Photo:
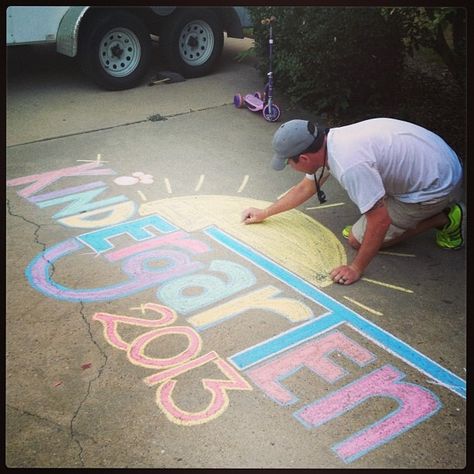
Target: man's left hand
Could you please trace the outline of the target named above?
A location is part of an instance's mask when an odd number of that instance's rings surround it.
[[[359,280],[361,276],[361,272],[351,265],[343,265],[332,270],[330,274],[332,280],[336,283],[347,285],[349,285]]]

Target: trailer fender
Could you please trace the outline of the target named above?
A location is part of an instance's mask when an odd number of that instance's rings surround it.
[[[78,50],[78,37],[80,24],[86,12],[90,7],[88,6],[84,7],[70,7],[63,17],[58,28],[56,48],[58,53],[71,57],[76,57]]]
[[[150,7],[150,8],[153,12],[154,13],[160,16],[167,16],[171,14],[175,9],[176,11],[176,7],[164,6],[160,7]]]

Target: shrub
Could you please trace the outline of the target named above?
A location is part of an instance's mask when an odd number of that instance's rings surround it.
[[[440,7],[430,8],[420,7],[416,8],[412,7],[382,8],[382,16],[396,18],[400,22],[408,52],[413,58],[413,53],[421,47],[429,48],[436,52],[448,68],[453,77],[462,89],[466,86],[466,9],[458,7]]]
[[[384,17],[381,13],[381,8],[369,7],[250,7],[250,13],[254,24],[255,50],[262,72],[268,72],[268,28],[260,24],[261,19],[274,15],[277,19],[273,29],[274,42],[273,66],[275,87],[280,89],[294,102],[319,113],[326,111],[336,114],[349,108],[378,103],[389,97],[396,91],[403,65],[403,45],[397,21]]]

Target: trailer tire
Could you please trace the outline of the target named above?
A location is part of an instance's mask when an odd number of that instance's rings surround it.
[[[115,11],[94,19],[80,34],[79,53],[79,61],[84,72],[95,82],[102,87],[109,90],[121,90],[135,87],[142,79],[149,67],[151,55],[151,42],[150,35],[146,27],[140,19],[126,12]]]
[[[166,22],[161,32],[159,41],[160,47],[160,53],[169,67],[187,77],[198,77],[208,74],[215,66],[221,54],[224,40],[222,24],[217,15],[210,9],[196,8],[189,9],[178,9]]]

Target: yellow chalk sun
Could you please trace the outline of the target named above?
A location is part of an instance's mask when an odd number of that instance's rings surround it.
[[[142,216],[158,214],[177,226],[188,232],[198,231],[213,224],[258,251],[315,286],[324,287],[332,283],[328,273],[335,267],[346,264],[347,260],[344,248],[332,232],[309,216],[297,210],[292,210],[269,218],[261,224],[245,225],[241,222],[241,212],[248,207],[266,208],[270,202],[241,197],[217,195],[195,195],[169,198],[142,203],[139,212]]]

